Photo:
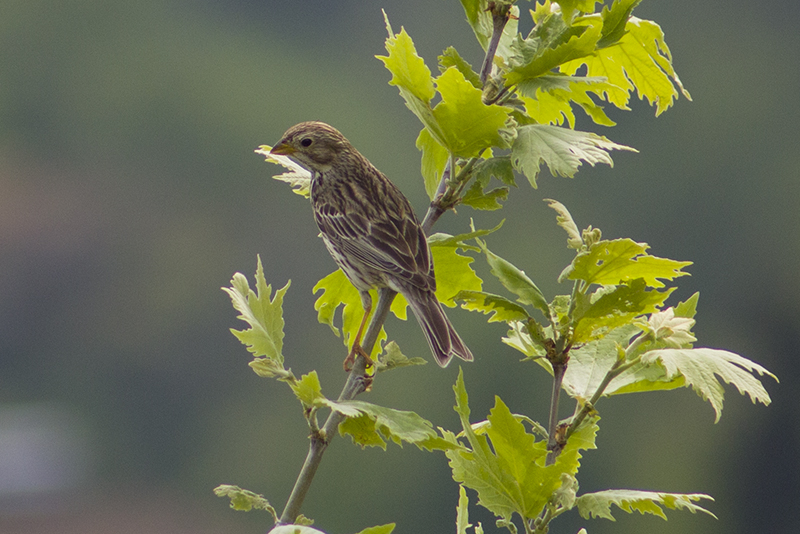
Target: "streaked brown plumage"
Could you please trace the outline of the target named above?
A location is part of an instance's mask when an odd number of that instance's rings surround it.
[[[408,201],[398,188],[353,147],[341,133],[327,124],[313,121],[298,124],[289,129],[271,152],[288,156],[312,172],[311,199],[315,219],[329,253],[361,294],[365,315],[345,365],[351,364],[355,351],[365,355],[360,346],[360,339],[372,302],[368,289],[387,287],[403,295],[408,302],[424,333],[435,359],[440,366],[445,367],[454,355],[469,362],[474,358],[450,323],[434,293],[436,286],[432,259],[425,235]]]

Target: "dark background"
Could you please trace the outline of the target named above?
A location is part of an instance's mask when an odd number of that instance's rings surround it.
[[[384,54],[383,6],[396,30],[404,25],[431,69],[442,49],[452,44],[477,67],[483,57],[457,1],[322,2],[100,1],[4,1],[0,10],[0,531],[10,533],[63,532],[264,532],[270,524],[267,514],[233,512],[211,492],[218,483],[233,483],[264,494],[281,509],[305,455],[308,436],[297,403],[285,385],[258,378],[247,366],[248,354],[227,329],[241,326],[221,288],[237,270],[251,277],[260,253],[268,281],[278,288],[293,279],[285,304],[287,364],[298,374],[318,369],[325,393],[335,397],[345,378],[341,365],[345,347],[315,317],[311,287],[333,269],[304,200],[269,176],[280,171],[252,152],[259,144],[273,144],[289,125],[314,118],[333,124],[403,189],[420,212],[426,204],[414,141],[421,125],[404,106],[376,54]],[[669,521],[618,512],[619,522],[585,521],[573,513],[553,525],[553,531],[727,533],[799,531],[794,507],[800,494],[797,343],[800,326],[800,153],[798,149],[800,4],[792,1],[660,2],[650,0],[634,12],[663,26],[679,74],[695,101],[680,100],[662,116],[634,97],[632,112],[609,111],[620,126],[602,130],[581,117],[578,125],[639,149],[640,154],[614,153],[615,167],[583,167],[574,180],[541,176],[538,191],[520,180],[503,212],[476,213],[466,207],[443,218],[436,230],[464,232],[471,216],[481,228],[509,219],[489,241],[493,250],[526,270],[549,296],[569,291],[553,281],[572,257],[543,197],[566,203],[580,227],[598,226],[608,238],[627,237],[650,244],[655,255],[694,262],[671,303],[700,291],[697,345],[728,349],[767,366],[782,382],[764,381],[774,401],[772,407],[754,406],[729,386],[722,421],[714,426],[712,408],[688,390],[603,400],[599,450],[584,454],[581,491],[627,488],[713,494],[718,519],[669,511]],[[453,532],[457,491],[443,456],[409,447],[362,451],[340,438],[328,452],[303,510],[325,531],[344,534],[396,520],[399,533]],[[463,367],[475,419],[485,416],[498,392],[512,410],[545,420],[550,378],[536,365],[516,363],[521,355],[497,342],[505,328],[459,309],[448,313],[479,360]],[[381,375],[367,401],[420,412],[437,425],[456,429],[452,390],[458,364],[442,370],[433,365]],[[428,353],[416,324],[389,320],[390,333],[408,355]],[[494,532],[491,516],[473,507],[473,518]],[[493,290],[485,264],[475,263]]]

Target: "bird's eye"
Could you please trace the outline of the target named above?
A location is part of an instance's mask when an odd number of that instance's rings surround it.
[[[309,147],[312,143],[312,139],[310,138],[305,138],[301,140],[300,144],[304,147]]]

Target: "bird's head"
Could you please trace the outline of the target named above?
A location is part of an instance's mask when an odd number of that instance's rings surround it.
[[[276,146],[271,150],[271,154],[288,156],[312,171],[322,172],[328,170],[340,157],[351,149],[351,145],[339,131],[325,123],[314,121],[299,123],[287,130]]]

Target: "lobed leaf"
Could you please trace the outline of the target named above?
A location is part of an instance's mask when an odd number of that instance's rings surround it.
[[[604,76],[616,89],[606,90],[605,99],[622,109],[627,109],[631,91],[635,89],[641,99],[646,99],[655,107],[658,116],[671,106],[680,93],[691,101],[691,96],[684,88],[672,65],[671,55],[665,41],[661,28],[654,22],[631,17],[625,24],[623,33],[616,27],[609,26],[605,35],[607,43],[619,36],[618,40],[611,45],[596,51],[593,55],[580,58],[565,63],[560,66],[560,71],[566,74],[574,74],[581,66],[586,65],[586,76]],[[609,25],[616,24],[609,19]],[[626,9],[622,6],[618,9]]]
[[[339,434],[344,435],[350,435],[354,442],[362,446],[377,446],[385,449],[387,440],[393,441],[399,445],[403,442],[411,443],[420,448],[425,448],[429,450],[450,450],[460,448],[457,444],[450,443],[440,437],[433,429],[431,423],[413,412],[397,410],[379,406],[362,401],[352,400],[348,401],[328,401],[328,405],[348,417],[339,426]],[[354,417],[353,410],[359,414]]]
[[[277,513],[264,496],[234,485],[220,485],[214,489],[214,493],[219,497],[226,497],[230,499],[230,507],[239,511],[249,511],[253,509],[258,509],[270,512],[277,522]]]
[[[221,288],[230,296],[233,307],[241,313],[237,318],[249,323],[250,328],[243,330],[230,329],[232,333],[241,341],[254,356],[270,358],[282,366],[284,360],[282,352],[284,334],[283,330],[284,324],[282,304],[284,296],[290,285],[290,281],[282,288],[275,292],[275,296],[271,298],[272,288],[265,280],[260,256],[258,256],[255,278],[255,291],[251,290],[245,276],[240,273],[235,273],[231,281],[231,287]]]
[[[274,179],[288,183],[292,187],[292,191],[297,194],[306,198],[310,197],[311,174],[308,170],[287,156],[270,154],[271,146],[267,145],[262,145],[254,152],[266,156],[266,161],[277,164],[289,169],[289,172],[274,176]]]
[[[580,515],[586,519],[598,517],[616,521],[611,512],[611,506],[614,505],[625,512],[630,513],[637,511],[641,514],[651,514],[668,520],[661,506],[675,510],[685,509],[693,513],[700,511],[716,518],[714,514],[693,502],[705,499],[713,501],[713,497],[703,494],[685,494],[654,492],[635,490],[606,490],[593,493],[585,494],[577,497],[576,502]]]
[[[609,332],[618,327],[628,324],[636,317],[655,312],[659,309],[675,288],[671,288],[665,291],[648,290],[644,279],[641,278],[614,286],[606,286],[597,290],[589,299],[589,303],[576,306],[573,318],[573,326],[574,330],[573,339],[575,343],[583,343],[603,337]],[[579,304],[584,301],[578,300]]]
[[[485,314],[493,314],[487,322],[503,322],[526,321],[529,317],[525,308],[501,296],[479,291],[460,291],[453,299],[462,302],[461,308],[472,311],[479,311]]]
[[[430,133],[455,156],[467,158],[478,156],[485,148],[495,146],[505,148],[508,144],[499,131],[505,124],[508,117],[508,110],[504,107],[484,104],[481,90],[474,87],[458,69],[451,67],[436,79],[436,86],[443,100],[431,110],[443,137],[439,139],[434,131]]]
[[[611,149],[635,151],[635,149],[615,143],[602,136],[589,132],[584,132],[543,124],[531,124],[517,128],[518,135],[512,146],[511,157],[514,168],[526,176],[533,187],[537,187],[536,181],[542,161],[547,164],[551,174],[572,178],[584,160],[593,166],[597,163],[603,163],[613,166],[613,162],[608,153]]]
[[[545,439],[537,441],[534,435],[527,433],[522,423],[509,410],[499,397],[495,398],[495,405],[488,418],[488,427],[482,428],[485,433],[477,434],[469,423],[469,411],[467,395],[463,380],[464,374],[460,373],[454,389],[456,394],[456,410],[460,417],[464,433],[470,445],[471,451],[452,450],[446,452],[456,481],[477,491],[480,504],[507,522],[515,512],[527,520],[536,517],[562,484],[562,475],[577,473],[581,449],[594,448],[594,438],[597,428],[594,423],[585,425],[575,433],[552,466],[544,466],[547,451]]]
[[[760,380],[753,376],[754,372],[762,376],[767,375],[777,380],[776,376],[760,365],[737,354],[723,350],[707,348],[683,349],[667,348],[646,352],[640,359],[645,366],[657,364],[663,367],[667,379],[683,378],[688,386],[692,387],[700,397],[710,402],[716,413],[715,423],[719,421],[723,409],[724,390],[717,377],[726,383],[733,384],[742,395],[748,395],[753,403],[760,402],[765,405],[772,403],[770,397]]]
[[[577,255],[570,266],[562,273],[560,280],[567,278],[574,280],[583,280],[588,284],[615,285],[641,278],[651,287],[658,288],[665,287],[661,279],[669,280],[690,274],[680,270],[693,262],[683,262],[647,255],[646,250],[650,247],[644,243],[637,243],[629,238],[612,240],[602,240],[592,245],[587,252]]]

